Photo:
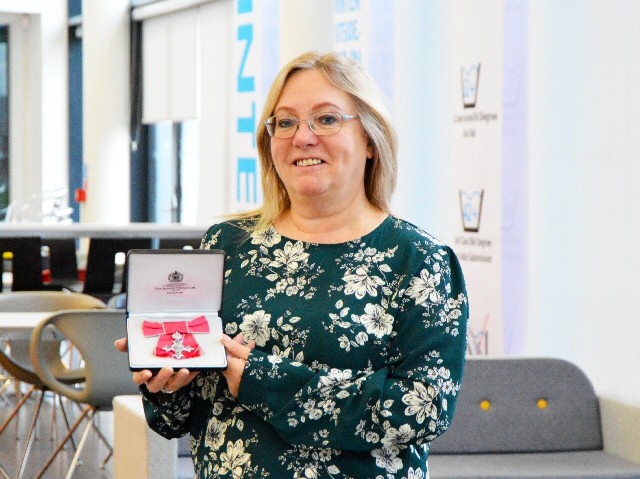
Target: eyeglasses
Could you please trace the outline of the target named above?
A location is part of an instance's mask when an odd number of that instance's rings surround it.
[[[313,115],[306,120],[310,128],[316,135],[321,136],[331,135],[337,133],[341,130],[343,122],[346,121],[359,118],[359,115],[350,115],[334,112],[321,112]],[[268,133],[271,137],[283,139],[293,137],[299,128],[301,120],[289,115],[283,116],[270,116],[264,123]]]

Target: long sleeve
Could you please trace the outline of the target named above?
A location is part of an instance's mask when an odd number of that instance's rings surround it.
[[[232,405],[235,401],[228,390],[224,377],[219,373],[200,373],[192,382],[170,395],[150,393],[145,386],[139,387],[142,393],[145,416],[149,427],[162,436],[169,439],[180,437],[188,433],[192,433],[200,427],[199,422],[203,421],[209,410],[220,412],[227,405]]]
[[[146,419],[150,428],[162,436],[168,439],[180,437],[189,432],[189,420],[192,394],[190,385],[189,385],[170,396],[161,394],[154,394],[147,391],[145,386],[140,387],[143,397],[143,406]]]
[[[351,316],[352,321],[366,325],[371,335],[382,334],[386,328],[391,328],[386,365],[376,370],[369,368],[360,370],[323,368],[316,369],[298,361],[260,351],[252,351],[243,376],[238,402],[268,422],[286,442],[297,446],[334,448],[342,450],[361,451],[372,450],[382,461],[393,460],[397,450],[429,441],[446,430],[452,419],[461,382],[466,350],[467,304],[464,282],[457,259],[448,248],[441,247],[428,256],[418,270],[388,302],[386,311],[380,304],[367,304],[364,314]]]

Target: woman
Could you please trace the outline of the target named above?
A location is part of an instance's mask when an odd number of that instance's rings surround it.
[[[222,316],[229,362],[226,372],[197,375],[184,369],[176,373],[166,367],[153,378],[148,370],[134,374],[134,380],[142,386],[148,425],[167,438],[189,433],[197,477],[269,478],[427,478],[428,443],[451,424],[462,376],[466,348],[467,300],[461,268],[452,251],[418,228],[389,214],[389,203],[396,175],[396,138],[376,85],[356,63],[335,54],[302,54],[283,68],[272,86],[257,135],[263,175],[264,205],[261,209],[211,227],[203,238],[203,248],[225,249],[227,256]]]

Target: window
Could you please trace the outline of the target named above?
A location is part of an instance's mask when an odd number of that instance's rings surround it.
[[[0,221],[5,218],[9,201],[9,124],[8,81],[9,75],[8,40],[8,27],[5,25],[0,25]]]
[[[81,0],[69,0],[68,8],[69,18],[68,38],[69,50],[69,181],[69,204],[73,209],[72,217],[74,221],[80,221],[80,206],[75,197],[76,190],[83,188],[83,110],[82,33]]]
[[[136,172],[147,178],[146,184],[132,181],[132,220],[165,223],[195,223],[197,203],[198,167],[200,155],[198,109],[199,88],[197,48],[199,25],[198,8],[189,8],[132,22],[132,70],[135,76],[132,82],[133,97],[132,136],[135,146],[132,158],[132,180]]]
[[[150,159],[149,166],[150,175],[149,182],[149,221],[160,223],[192,223],[196,220],[193,217],[197,199],[189,185],[198,184],[189,176],[198,170],[193,165],[198,162],[199,150],[198,123],[196,119],[178,123],[163,121],[149,126]]]

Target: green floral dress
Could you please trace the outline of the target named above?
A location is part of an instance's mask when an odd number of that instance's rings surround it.
[[[203,249],[223,249],[227,254],[222,314],[226,333],[232,336],[241,332],[256,343],[244,370],[238,398],[232,396],[221,373],[200,374],[191,384],[168,397],[144,392],[145,413],[150,427],[168,439],[191,433],[191,447],[197,478],[381,478],[426,479],[429,442],[448,428],[453,418],[465,360],[468,312],[466,291],[460,266],[452,250],[411,224],[390,215],[377,229],[357,240],[339,244],[316,244],[284,238],[273,228],[248,234],[249,221],[231,221],[212,226],[203,239]]]

